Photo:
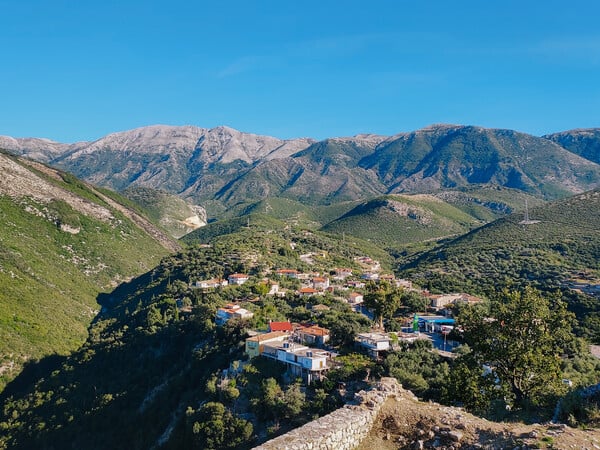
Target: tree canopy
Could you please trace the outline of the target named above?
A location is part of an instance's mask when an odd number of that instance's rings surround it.
[[[375,316],[375,320],[379,322],[379,327],[383,330],[383,318],[391,318],[400,306],[402,291],[397,288],[393,287],[386,281],[380,281],[378,284],[371,281],[366,286],[366,293],[364,296],[364,305],[373,311]]]
[[[553,395],[558,394],[563,390],[561,366],[561,357],[574,338],[572,331],[573,315],[567,311],[566,306],[558,294],[547,296],[529,287],[521,291],[502,290],[491,303],[489,314],[477,307],[465,308],[458,317],[458,323],[463,328],[465,342],[471,351],[460,357],[456,365],[461,368],[461,376],[456,378],[454,393],[463,399],[468,406],[481,406],[495,396],[502,395],[507,403],[513,406],[542,405],[549,403]],[[471,388],[466,389],[465,380],[469,381]],[[465,370],[470,371],[472,376],[465,376]]]

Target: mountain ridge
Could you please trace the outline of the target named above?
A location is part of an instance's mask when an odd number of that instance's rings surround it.
[[[545,199],[559,198],[600,186],[600,164],[576,149],[566,149],[551,135],[538,137],[512,130],[448,124],[435,124],[415,131],[386,136],[368,134],[315,140],[307,138],[285,140],[243,132],[224,126],[207,129],[189,125],[180,127],[157,125],[110,134],[93,142],[63,144],[43,140],[0,137],[0,144],[15,152],[52,164],[92,183],[120,191],[130,187],[146,187],[164,190],[207,208],[212,219],[231,207],[279,196],[315,205],[366,199],[381,195],[405,193],[430,193],[436,190],[461,187],[484,183],[518,189]]]

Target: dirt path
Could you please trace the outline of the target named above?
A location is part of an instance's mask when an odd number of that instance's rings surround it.
[[[471,415],[460,408],[448,407],[433,403],[419,402],[410,392],[406,391],[393,398],[389,398],[383,406],[375,425],[358,450],[385,450],[430,448],[447,449],[508,449],[543,448],[566,449],[600,449],[600,430],[584,430],[574,429],[561,424],[542,424],[526,425],[518,423],[496,423]]]

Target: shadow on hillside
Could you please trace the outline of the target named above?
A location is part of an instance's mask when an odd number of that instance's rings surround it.
[[[110,310],[120,305],[128,298],[132,296],[143,288],[149,285],[153,280],[153,271],[149,271],[127,282],[124,282],[117,286],[114,290],[109,293],[100,293],[97,297],[97,303],[105,310]]]
[[[11,396],[18,397],[22,397],[28,392],[32,392],[37,382],[42,379],[48,379],[53,371],[60,369],[61,365],[66,361],[67,357],[55,354],[44,357],[41,359],[28,361],[24,366],[21,372],[13,380],[12,379],[0,393],[0,404],[4,403]],[[152,281],[152,270],[127,282],[122,283],[110,293],[101,293],[96,297],[97,302],[102,308],[103,313],[96,315],[90,324],[96,323],[102,316],[104,312],[112,316],[111,311],[122,303],[122,302]]]
[[[43,378],[46,379],[51,375],[53,371],[58,370],[67,357],[60,355],[50,355],[39,360],[35,360],[27,362],[22,370],[16,378],[9,382],[0,394],[0,404],[3,404],[9,397],[22,398],[27,392],[31,392],[38,381]]]

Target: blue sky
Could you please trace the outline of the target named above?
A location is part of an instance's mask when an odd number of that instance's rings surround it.
[[[179,1],[0,0],[0,49],[3,63],[0,72],[0,135],[45,137],[64,142],[93,140],[111,132],[153,124],[213,126],[227,125],[240,130],[286,138],[308,136],[316,138],[371,133],[389,135],[441,122],[515,129],[537,135],[576,127],[600,127],[600,1],[543,1],[367,1],[289,0],[267,1]]]

